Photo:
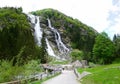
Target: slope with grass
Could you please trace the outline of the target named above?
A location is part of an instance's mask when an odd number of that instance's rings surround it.
[[[83,71],[87,71],[92,73],[92,74],[85,77],[81,79],[81,83],[84,84],[120,84],[120,63],[118,64],[113,64],[109,65],[99,66],[93,68],[79,69],[78,70],[81,74]]]

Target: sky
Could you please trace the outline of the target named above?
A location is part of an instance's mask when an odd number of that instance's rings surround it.
[[[8,6],[17,7],[21,7],[23,8],[23,12],[27,13],[32,11],[39,10],[47,8],[51,8],[56,9],[61,12],[67,15],[77,19],[81,21],[89,26],[93,27],[95,29],[99,32],[101,32],[105,31],[109,36],[112,40],[113,35],[116,34],[120,34],[120,0],[0,0],[0,7]]]

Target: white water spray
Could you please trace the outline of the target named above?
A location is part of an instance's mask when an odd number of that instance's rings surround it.
[[[49,43],[48,39],[46,37],[45,41],[46,39],[47,48],[48,49],[46,49],[49,55],[52,56],[56,57],[56,56],[52,48]]]
[[[35,37],[37,41],[37,45],[40,46],[41,45],[41,41],[43,32],[41,26],[40,28],[40,23],[39,16],[35,16],[30,14],[28,16],[30,17],[31,23],[35,25],[34,28],[35,30],[34,35],[35,33]]]
[[[65,53],[69,52],[69,50],[62,41],[61,38],[61,37],[58,31],[56,31],[58,30],[51,26],[51,24],[50,19],[46,19],[48,20],[48,25],[54,33],[55,34],[55,38],[57,45],[58,48],[61,53]]]

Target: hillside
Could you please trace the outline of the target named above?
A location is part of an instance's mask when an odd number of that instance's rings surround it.
[[[32,33],[33,29],[31,27],[29,23],[29,20],[27,19],[27,15],[22,12],[22,8],[5,7],[4,8],[0,8],[0,59],[3,60],[1,59],[13,61],[13,65],[14,64],[18,63],[20,65],[25,63],[29,61],[27,60],[38,59],[44,59],[44,58],[40,56],[44,56],[45,53],[44,52],[40,52],[38,51],[43,51],[44,48],[40,47],[40,48],[36,46],[36,44],[34,40],[34,37]],[[41,61],[44,62],[44,60]]]
[[[120,61],[120,35],[114,35],[114,38],[112,42],[111,40],[105,32],[99,33],[93,28],[85,24],[78,20],[68,16],[56,10],[52,9],[47,9],[39,10],[31,12],[28,14],[23,13],[22,8],[6,7],[2,7],[4,8],[0,8],[0,83],[12,81],[17,80],[27,79],[29,82],[28,77],[32,81],[33,81],[31,77],[33,75],[36,81],[36,76],[38,77],[42,77],[41,74],[43,74],[43,76],[47,74],[51,74],[52,71],[56,73],[56,70],[60,71],[66,68],[61,66],[65,64],[67,64],[71,65],[73,69],[76,67],[72,62],[77,60],[83,62],[85,62],[87,68],[82,69],[78,69],[79,72],[84,71],[84,69],[91,72],[93,74],[83,78],[83,79],[82,83],[86,84],[88,82],[92,84],[95,82],[101,84],[101,82],[107,84],[109,79],[112,80],[108,83],[119,83],[115,81],[119,81],[119,66],[120,64],[114,65],[105,65],[106,64],[119,63]],[[104,65],[104,66],[93,67],[97,65],[96,64],[100,65]],[[46,73],[46,69],[48,69],[48,73]],[[54,65],[57,65],[55,69]],[[54,67],[52,69],[51,66],[53,66]],[[43,66],[46,65],[47,67]]]
[[[48,25],[48,23],[46,19],[49,18],[51,20],[52,26],[58,30],[61,36],[64,43],[70,48],[74,49],[78,49],[84,52],[84,56],[86,56],[83,58],[89,60],[90,58],[90,57],[93,47],[95,40],[95,38],[98,34],[98,32],[91,27],[90,27],[76,19],[73,19],[73,18],[66,15],[56,10],[52,9],[42,9],[44,10],[40,10],[32,12],[31,12],[32,14],[37,15],[42,17],[41,22],[41,24],[42,28],[46,28]]]
[[[30,16],[25,14],[22,12],[22,8],[4,7],[5,8],[0,8],[0,52],[0,59],[3,59],[12,60],[14,63],[23,64],[29,60],[36,59],[40,59],[42,63],[48,62],[47,61],[47,57],[46,50],[50,56],[51,55],[56,55],[63,58],[68,59],[70,51],[74,49],[78,49],[84,52],[84,59],[90,60],[91,58],[91,54],[95,40],[96,35],[97,37],[98,32],[91,27],[88,26],[84,24],[78,20],[65,15],[62,13],[58,11],[53,9],[49,9],[39,10],[31,13],[38,16],[33,16],[35,21],[32,24]],[[40,33],[35,28],[36,26],[41,28],[41,36]],[[55,54],[49,54],[49,53],[53,52]],[[47,48],[49,47],[50,49]],[[40,19],[40,23],[39,21]]]

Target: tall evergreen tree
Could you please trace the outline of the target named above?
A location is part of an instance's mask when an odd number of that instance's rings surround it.
[[[47,62],[47,58],[48,54],[47,56],[46,46],[45,37],[45,33],[43,31],[43,37],[41,41],[42,45],[41,46],[41,63],[46,63]]]
[[[113,38],[114,46],[115,44],[115,56],[116,58],[120,58],[120,35],[118,33],[117,35],[115,34]]]

